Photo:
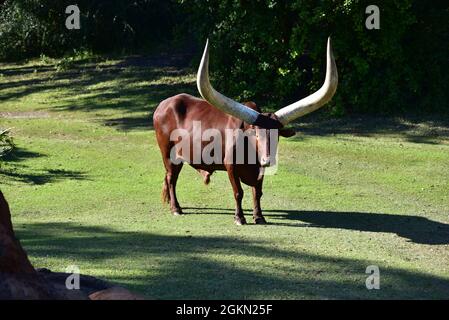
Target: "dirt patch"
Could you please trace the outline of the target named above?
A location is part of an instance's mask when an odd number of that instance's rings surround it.
[[[26,112],[0,112],[0,118],[17,119],[23,119],[42,118],[49,118],[50,116],[51,115],[47,112],[35,111],[30,111]]]

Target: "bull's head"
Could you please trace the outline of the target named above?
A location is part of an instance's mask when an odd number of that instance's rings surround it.
[[[271,134],[259,135],[257,133],[260,128],[271,130],[273,129],[278,130],[279,135],[286,137],[294,135],[294,131],[283,127],[294,120],[318,109],[330,101],[336,91],[338,83],[338,73],[332,49],[331,40],[329,37],[327,45],[327,62],[326,77],[324,83],[320,89],[314,93],[298,101],[280,109],[274,113],[260,113],[256,110],[233,100],[216,91],[211,85],[209,79],[209,41],[207,41],[197,75],[197,87],[202,97],[209,103],[222,111],[242,120],[250,127],[256,130],[257,146],[257,150],[269,150],[270,138]],[[270,165],[270,154],[259,154],[259,161],[262,166],[266,166]]]

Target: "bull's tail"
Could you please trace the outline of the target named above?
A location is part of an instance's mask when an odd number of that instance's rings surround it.
[[[169,190],[167,179],[165,176],[162,188],[162,192],[161,196],[163,204],[164,203],[169,203],[170,199]]]

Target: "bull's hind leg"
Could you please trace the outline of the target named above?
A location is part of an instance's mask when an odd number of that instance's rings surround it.
[[[258,224],[266,224],[266,221],[262,214],[261,206],[260,204],[260,200],[262,196],[262,191],[263,179],[260,179],[254,187],[252,187],[253,197],[254,206],[253,217],[255,223]]]
[[[226,168],[228,173],[228,177],[229,177],[233,190],[236,203],[236,207],[234,220],[235,224],[240,225],[242,225],[246,224],[246,219],[245,219],[242,207],[243,191],[243,190],[241,186],[240,178],[238,176],[235,171],[235,166],[231,166]]]
[[[176,185],[178,177],[184,163],[177,164],[173,164],[169,158],[164,159],[164,164],[166,168],[166,174],[164,183],[168,190],[168,196],[171,212],[175,215],[182,215],[182,210],[178,202],[176,195]]]

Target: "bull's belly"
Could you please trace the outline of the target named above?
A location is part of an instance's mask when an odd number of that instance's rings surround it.
[[[197,170],[201,170],[206,171],[210,173],[212,173],[215,171],[226,171],[226,169],[224,165],[222,164],[206,164],[200,163],[202,164],[197,164],[189,163],[190,166]]]
[[[234,165],[237,171],[237,175],[240,181],[245,184],[252,187],[256,186],[259,182],[264,177],[260,175],[260,167],[257,165],[253,165],[245,164],[243,165]],[[203,164],[188,164],[192,167],[198,171],[203,177],[205,183],[208,184],[210,177],[214,171],[226,171],[225,165],[219,165],[211,164],[213,165]]]

